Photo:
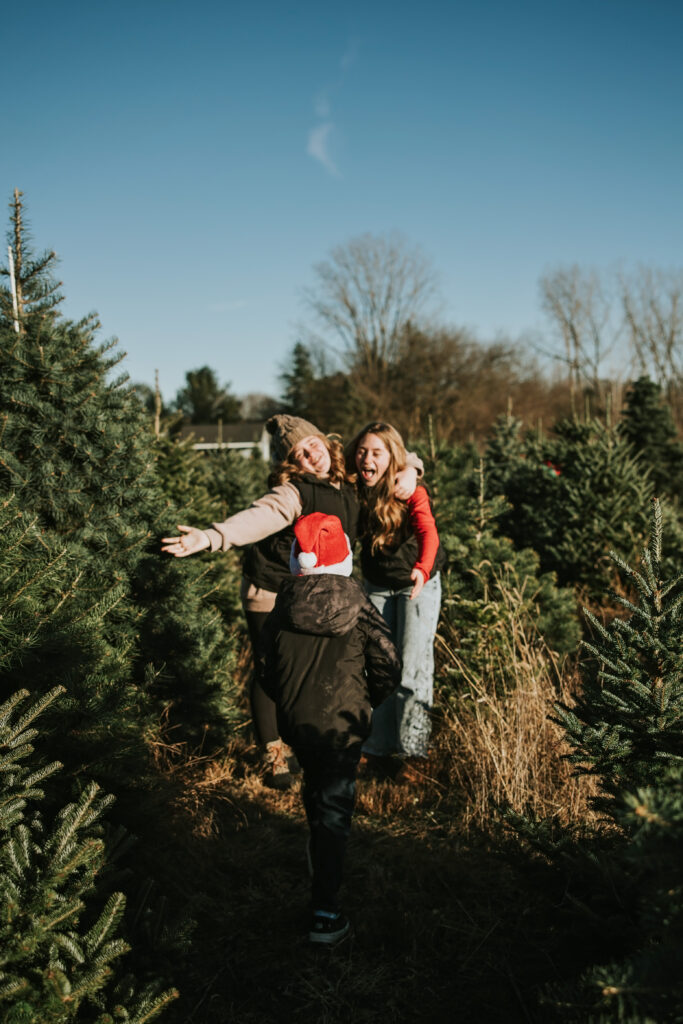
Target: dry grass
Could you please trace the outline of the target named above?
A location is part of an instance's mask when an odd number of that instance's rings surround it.
[[[565,756],[570,751],[561,728],[550,719],[555,701],[571,704],[578,682],[576,670],[566,658],[562,664],[519,613],[523,596],[514,586],[502,585],[497,595],[502,609],[494,643],[489,644],[486,660],[474,669],[459,654],[456,631],[446,623],[437,637],[446,671],[452,668],[459,681],[458,694],[447,693],[443,701],[444,728],[439,731],[439,757],[452,790],[461,794],[462,826],[486,829],[491,820],[493,807],[506,807],[516,812],[557,819],[562,824],[592,819],[590,800],[596,789],[592,779],[574,776]]]
[[[163,1019],[170,1024],[264,1024],[286,1020],[292,1024],[384,1024],[387,1020],[424,1022],[540,1022],[535,994],[539,986],[558,980],[577,951],[565,948],[555,923],[561,895],[543,862],[527,854],[512,833],[500,829],[496,803],[569,821],[589,817],[586,782],[574,780],[564,760],[561,733],[547,718],[553,699],[570,697],[573,679],[562,675],[555,658],[518,622],[511,593],[505,645],[494,645],[484,674],[469,672],[457,651],[457,637],[443,625],[440,631],[439,703],[435,717],[434,752],[423,778],[409,787],[365,778],[359,781],[356,813],[348,852],[343,900],[354,927],[353,936],[336,950],[312,950],[305,939],[309,885],[303,853],[307,831],[299,790],[276,794],[262,785],[258,750],[243,727],[227,749],[210,755],[156,738],[153,749],[159,780],[149,818],[153,841],[142,840],[138,850],[165,850],[164,858],[148,854],[148,871],[196,923],[191,949],[170,970],[182,997]],[[451,667],[466,681],[464,692],[445,698]]]

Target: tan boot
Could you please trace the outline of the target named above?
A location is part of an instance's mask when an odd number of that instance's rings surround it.
[[[291,749],[279,739],[267,743],[265,755],[266,771],[264,777],[264,784],[272,788],[280,790],[288,789],[291,785],[293,780],[288,763],[288,755],[291,755]]]

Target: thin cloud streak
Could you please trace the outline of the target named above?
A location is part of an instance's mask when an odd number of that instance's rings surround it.
[[[307,148],[307,153],[316,160],[332,175],[336,177],[341,177],[340,173],[328,151],[329,140],[334,126],[332,122],[327,121],[311,129],[309,134]]]
[[[320,163],[332,176],[340,178],[341,174],[330,153],[330,141],[334,126],[331,120],[332,112],[332,106],[330,98],[330,92],[337,92],[341,87],[348,70],[355,62],[358,55],[358,45],[356,40],[350,40],[339,62],[340,73],[337,83],[319,91],[314,100],[314,109],[315,115],[321,122],[311,129],[308,136],[307,154]]]

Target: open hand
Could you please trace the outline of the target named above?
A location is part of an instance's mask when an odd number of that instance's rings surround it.
[[[186,557],[210,547],[210,540],[205,532],[194,527],[179,525],[178,529],[183,535],[169,538],[162,538],[162,551],[177,557]]]

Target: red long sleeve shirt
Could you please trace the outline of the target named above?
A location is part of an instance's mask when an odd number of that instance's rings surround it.
[[[418,559],[414,567],[420,570],[427,581],[429,580],[439,546],[439,538],[428,495],[424,487],[418,486],[412,496],[408,499],[407,504],[412,530],[418,541]]]

